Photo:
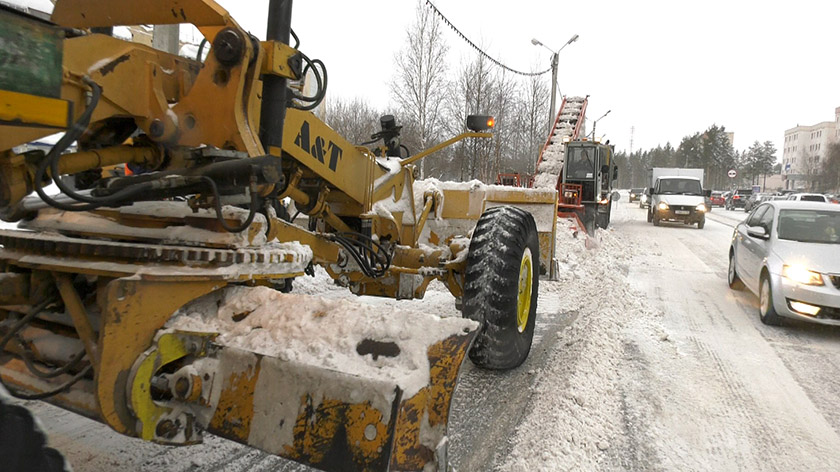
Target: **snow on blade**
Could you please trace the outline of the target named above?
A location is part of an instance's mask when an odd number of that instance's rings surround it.
[[[192,302],[178,311],[168,323],[167,327],[181,330],[219,333],[217,343],[281,359],[310,365],[371,379],[381,380],[400,387],[404,392],[403,398],[409,398],[429,383],[430,371],[427,355],[428,347],[453,335],[476,329],[477,322],[455,317],[444,318],[406,309],[395,310],[387,306],[377,306],[346,299],[331,299],[309,295],[285,294],[266,287],[229,286]],[[399,347],[399,354],[393,357],[381,355],[375,359],[371,354],[361,355],[356,351],[363,340],[394,343]],[[390,404],[375,405],[385,416],[389,414]],[[383,399],[394,392],[381,392]]]

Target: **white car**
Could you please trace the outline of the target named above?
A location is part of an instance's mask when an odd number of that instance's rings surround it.
[[[800,201],[823,202],[829,202],[825,195],[812,193],[795,193],[787,196],[787,200]]]
[[[731,288],[739,289],[745,286],[759,297],[760,320],[765,324],[780,325],[783,317],[800,319],[823,324],[840,325],[840,207],[834,204],[803,201],[774,201],[763,202],[742,222],[735,227],[729,252],[728,282]]]

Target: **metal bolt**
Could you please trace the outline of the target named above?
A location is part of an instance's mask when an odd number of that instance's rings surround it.
[[[166,419],[158,423],[156,427],[156,435],[165,439],[172,439],[177,435],[178,431],[178,427],[172,420]]]
[[[185,399],[190,394],[191,388],[189,380],[185,377],[181,377],[176,380],[175,386],[175,393],[179,399]]]
[[[150,125],[149,130],[149,135],[153,138],[157,138],[161,137],[164,133],[165,127],[162,121],[158,119],[154,119]]]
[[[237,31],[230,29],[226,29],[217,34],[212,46],[212,50],[217,60],[222,64],[229,67],[233,66],[239,63],[244,55],[245,49],[242,39]]]
[[[372,441],[376,438],[377,432],[377,431],[376,427],[372,424],[368,424],[365,428],[364,433],[365,438],[370,441]]]

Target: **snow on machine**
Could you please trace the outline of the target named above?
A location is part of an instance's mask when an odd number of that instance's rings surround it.
[[[107,0],[57,0],[50,23],[5,9],[0,10],[5,33],[15,38],[0,71],[0,217],[19,222],[19,230],[0,230],[0,381],[18,398],[41,399],[105,423],[120,433],[163,444],[184,445],[199,442],[205,431],[325,470],[445,470],[449,406],[463,358],[489,369],[512,369],[527,359],[533,335],[540,271],[552,265],[557,200],[555,191],[414,180],[414,163],[443,147],[464,139],[490,138],[488,117],[470,117],[469,130],[436,147],[407,157],[400,155],[399,127],[385,116],[379,152],[351,144],[310,112],[326,94],[326,66],[290,46],[292,1],[270,1],[266,42],[249,35],[213,0],[152,0],[126,3]],[[291,292],[294,278],[310,273],[317,264],[353,293],[402,299],[421,298],[431,281],[441,281],[463,306],[463,318],[441,318],[432,313],[393,310],[352,301],[335,302]],[[210,49],[206,59],[189,59],[110,36],[107,28],[123,25],[191,23],[205,36]],[[22,144],[63,131],[63,136],[49,151],[19,149]],[[285,215],[279,201],[290,199],[309,224],[303,228]],[[302,95],[292,87],[310,73],[318,84],[313,96]],[[127,168],[126,175],[104,175],[101,168]],[[56,196],[45,190],[51,181],[61,190]]]

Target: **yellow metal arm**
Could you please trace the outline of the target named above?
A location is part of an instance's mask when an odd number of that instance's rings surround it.
[[[425,150],[400,162],[404,166],[405,166],[413,163],[429,155],[466,138],[491,138],[493,133],[475,132],[465,132],[435,146]]]

